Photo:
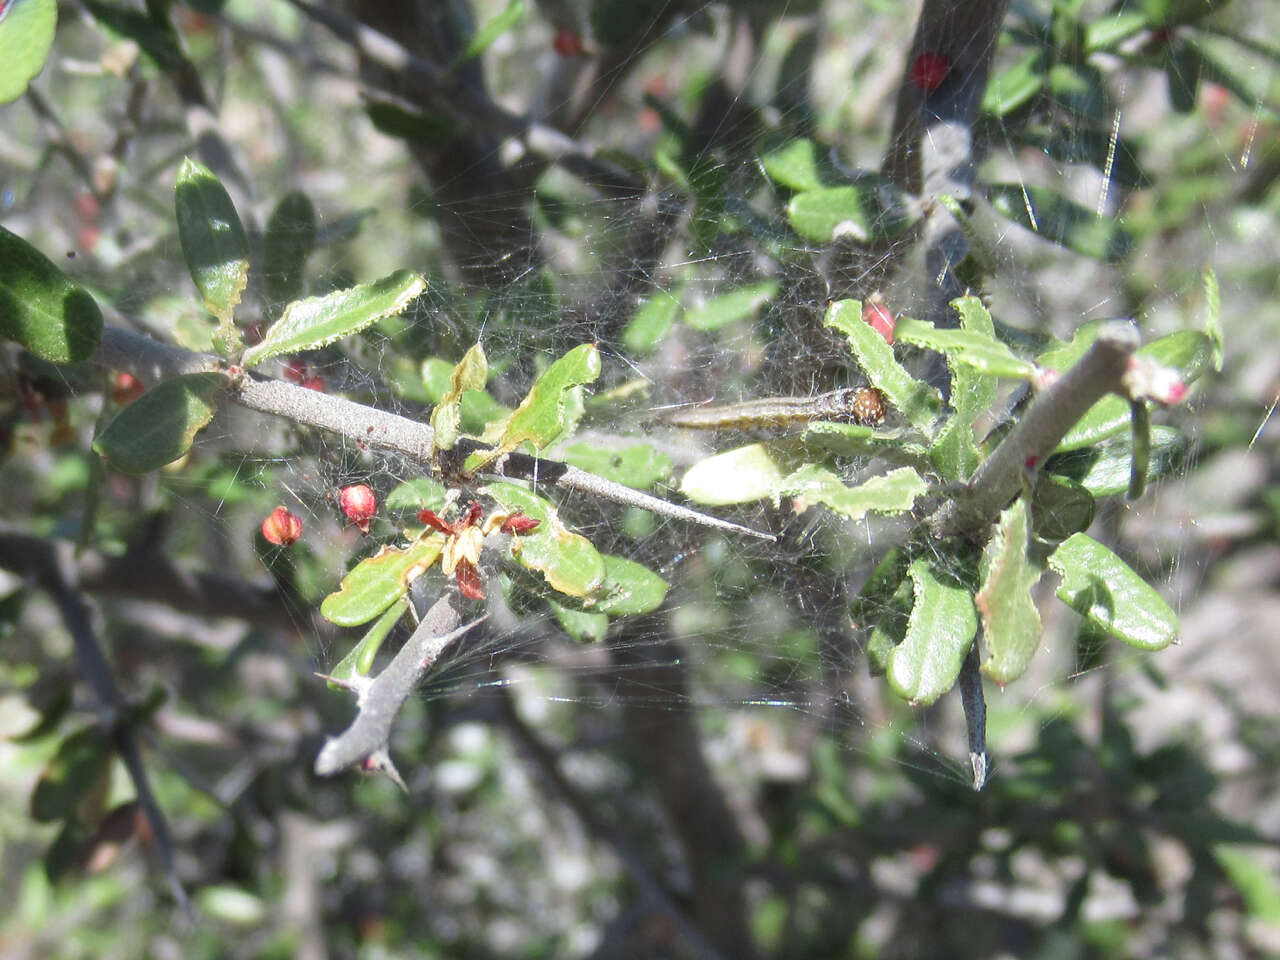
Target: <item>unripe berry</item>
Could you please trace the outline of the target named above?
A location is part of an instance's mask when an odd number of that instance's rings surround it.
[[[261,529],[262,535],[268,542],[278,546],[289,546],[300,538],[302,531],[302,523],[300,518],[280,505],[263,521]]]
[[[378,507],[376,497],[368,486],[363,484],[344,487],[340,493],[340,505],[343,512],[349,521],[358,527],[362,533],[368,533],[370,521],[376,514]]]

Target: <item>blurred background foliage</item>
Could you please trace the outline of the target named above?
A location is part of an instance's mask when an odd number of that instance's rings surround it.
[[[871,679],[848,602],[899,527],[765,505],[738,517],[783,535],[768,547],[575,500],[563,512],[602,549],[647,563],[674,584],[660,612],[615,623],[603,644],[578,645],[544,614],[489,625],[461,645],[400,717],[393,746],[410,794],[382,780],[310,774],[322,737],[346,724],[350,703],[317,679],[351,644],[313,614],[363,544],[332,502],[339,485],[365,481],[385,496],[412,467],[239,411],[219,416],[187,460],[150,477],[102,474],[88,443],[115,386],[88,367],[49,367],[6,347],[0,368],[0,542],[82,545],[79,585],[92,599],[173,837],[176,873],[196,910],[177,910],[156,866],[156,844],[70,659],[71,643],[47,598],[15,576],[0,578],[0,759],[3,954],[36,957],[1015,957],[1262,956],[1280,952],[1275,626],[1280,616],[1276,431],[1270,419],[1280,387],[1277,7],[1265,0],[1154,0],[1112,4],[1040,0],[1012,5],[1001,27],[976,131],[985,148],[971,220],[992,261],[976,282],[1007,338],[1028,345],[1102,317],[1135,316],[1147,338],[1198,325],[1202,268],[1218,271],[1227,348],[1225,368],[1168,418],[1192,436],[1183,471],[1131,504],[1104,504],[1092,531],[1159,584],[1183,622],[1182,644],[1151,657],[1099,641],[1068,611],[1045,604],[1045,646],[1028,676],[989,697],[992,777],[980,795],[968,789],[959,703],[913,711]],[[920,190],[893,160],[895,99],[933,76],[911,53],[914,21],[897,2],[709,4],[628,0],[348,4],[342,13],[395,38],[435,71],[396,71],[356,52],[287,3],[117,4],[62,4],[52,58],[24,98],[0,109],[0,218],[93,290],[112,320],[206,350],[215,329],[187,285],[171,211],[172,181],[184,154],[198,154],[231,190],[255,244],[274,217],[315,233],[299,291],[263,250],[239,323],[271,321],[285,301],[412,267],[431,281],[412,311],[283,370],[283,376],[423,418],[444,389],[440,374],[483,337],[495,402],[512,406],[547,362],[579,342],[599,343],[606,367],[580,441],[608,450],[647,438],[663,457],[639,470],[658,493],[721,440],[645,426],[667,404],[817,392],[849,382],[847,352],[820,320],[829,299],[880,294],[897,314],[926,313],[929,291],[913,234],[880,207],[888,186]],[[304,516],[305,538],[284,554],[255,539],[260,521],[282,501]],[[814,141],[812,181],[782,182],[767,158],[805,138]],[[527,118],[580,148],[587,165],[550,162]]]

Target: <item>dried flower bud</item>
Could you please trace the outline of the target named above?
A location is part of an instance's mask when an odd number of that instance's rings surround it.
[[[467,598],[478,600],[484,600],[483,584],[477,568],[474,564],[463,562],[456,567],[455,578],[460,591]]]
[[[539,526],[540,520],[528,516],[520,512],[516,512],[507,517],[500,526],[501,531],[508,534],[521,535],[531,532]]]
[[[360,529],[362,533],[368,534],[370,521],[377,513],[378,506],[376,498],[372,491],[367,485],[359,484],[343,487],[340,493],[340,506],[346,518]]]
[[[289,546],[300,538],[302,531],[302,523],[300,518],[282,506],[278,506],[263,522],[261,530],[263,536],[268,542],[278,546]]]
[[[893,315],[881,302],[874,300],[869,300],[863,305],[862,320],[878,332],[888,344],[893,345],[896,321]]]

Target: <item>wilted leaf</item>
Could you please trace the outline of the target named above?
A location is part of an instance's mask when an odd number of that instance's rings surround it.
[[[451,372],[448,387],[433,410],[430,419],[434,434],[434,447],[438,450],[452,449],[458,437],[461,417],[461,399],[464,392],[484,390],[487,382],[488,370],[487,359],[481,344],[477,343],[470,348]]]

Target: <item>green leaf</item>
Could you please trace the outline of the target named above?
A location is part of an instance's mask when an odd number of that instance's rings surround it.
[[[83,728],[67,736],[61,743],[57,752],[39,778],[31,797],[31,817],[38,822],[49,822],[73,818],[81,801],[98,785],[100,778],[106,775],[111,755],[110,739],[104,730],[96,726]]]
[[[270,327],[261,342],[245,351],[243,361],[246,366],[253,366],[273,356],[315,349],[362,330],[379,320],[399,313],[426,289],[426,282],[421,275],[408,270],[400,270],[378,281],[290,303],[279,320]]]
[[[912,225],[914,218],[908,214],[904,195],[888,181],[878,177],[868,177],[863,183],[809,190],[793,197],[788,206],[788,218],[793,228],[803,237],[825,244],[835,239],[850,239],[859,244],[878,244],[897,237]]]
[[[547,603],[561,626],[570,637],[581,643],[598,643],[604,640],[608,632],[609,617],[603,613],[585,611],[563,605],[548,597]]]
[[[188,157],[183,162],[178,174],[175,192],[175,206],[179,236],[188,268],[206,309],[225,324],[229,324],[247,283],[249,267],[249,247],[245,232],[229,195],[215,175],[206,167]]]
[[[1175,111],[1185,114],[1194,112],[1203,69],[1203,60],[1197,47],[1189,41],[1179,38],[1171,43],[1166,55],[1165,64],[1168,91],[1171,105]]]
[[[881,390],[893,406],[915,427],[925,433],[930,433],[940,406],[940,400],[937,391],[911,376],[894,358],[893,350],[870,325],[862,321],[862,304],[856,300],[844,300],[829,305],[823,324],[844,334],[855,357],[866,373],[872,385]]]
[[[695,464],[685,473],[680,486],[681,493],[694,502],[716,506],[748,502],[776,497],[783,482],[783,471],[765,444],[757,443],[718,454]]]
[[[661,605],[669,588],[669,584],[649,568],[625,558],[612,555],[603,555],[605,571],[604,581],[596,592],[598,599],[586,598],[583,605],[610,616],[637,615],[653,611]]]
[[[455,444],[459,433],[461,414],[461,399],[464,392],[485,390],[488,374],[487,359],[481,344],[477,343],[470,348],[451,372],[449,386],[431,413],[430,422],[434,432],[433,447],[437,450],[450,450]]]
[[[1130,483],[1132,456],[1131,434],[1118,433],[1102,443],[1053,457],[1046,465],[1046,470],[1076,480],[1096,497],[1111,496],[1125,491]],[[1189,437],[1183,432],[1171,427],[1156,425],[1151,430],[1151,460],[1147,473],[1148,481],[1178,473],[1184,464],[1191,445]]]
[[[809,191],[842,185],[847,179],[839,175],[828,158],[826,149],[811,139],[798,138],[786,142],[762,154],[760,158],[762,166],[769,177],[781,185],[798,192]]]
[[[400,484],[387,495],[384,506],[390,511],[416,511],[427,508],[440,512],[444,506],[446,490],[443,484],[433,479],[425,477],[418,477]]]
[[[304,263],[314,248],[316,236],[316,220],[313,206],[306,194],[300,191],[293,191],[282,199],[271,214],[263,241],[263,278],[266,297],[273,316],[286,304],[296,299],[302,291]]]
[[[1212,345],[1212,361],[1214,370],[1221,373],[1223,362],[1224,336],[1220,321],[1220,295],[1216,274],[1212,267],[1206,266],[1202,274],[1202,284],[1205,300],[1205,315],[1204,330]]]
[[[524,442],[531,442],[536,450],[544,449],[575,428],[583,412],[581,386],[594,381],[602,370],[599,353],[594,344],[582,344],[555,361],[538,379],[520,405],[504,423],[499,442],[499,450],[510,450]]]
[[[763,305],[773,299],[778,291],[777,281],[765,281],[743,287],[715,297],[685,312],[684,322],[693,329],[706,332],[746,319],[756,314]]]
[[[408,600],[403,596],[385,611],[341,661],[328,672],[333,681],[352,681],[357,677],[368,676],[383,642],[408,609]],[[340,684],[329,682],[332,688],[341,689]]]
[[[1280,883],[1266,853],[1240,845],[1214,844],[1213,854],[1230,882],[1241,894],[1248,916],[1256,922],[1273,926],[1280,925]]]
[[[1026,500],[1020,496],[1012,506],[1003,512],[995,533],[985,548],[981,565],[982,587],[973,599],[981,621],[983,644],[986,653],[981,668],[986,675],[1002,686],[1023,675],[1040,641],[1042,625],[1031,591],[1044,571],[1028,559],[1029,527]]]
[[[670,477],[672,466],[670,457],[647,444],[638,444],[622,449],[612,449],[589,443],[578,443],[566,447],[561,454],[561,460],[602,477],[638,489],[646,490]]]
[[[1151,446],[1150,437],[1151,426],[1149,408],[1143,400],[1130,402],[1132,455],[1130,480],[1126,496],[1131,501],[1140,498],[1145,489],[1150,461]]]
[[[635,353],[647,353],[657,348],[671,328],[680,309],[681,294],[658,290],[643,300],[623,331],[622,342],[628,350]]]
[[[453,62],[452,67],[455,68],[479,56],[486,50],[500,37],[514,26],[523,15],[525,8],[523,0],[510,0],[505,8],[470,37],[467,44]]]
[[[1148,27],[1147,16],[1140,11],[1128,10],[1093,18],[1085,27],[1084,50],[1088,54],[1112,48]]]
[[[57,0],[9,0],[8,4],[0,5],[0,104],[8,103],[18,99],[25,91],[30,81],[38,75],[44,66],[53,42],[57,23]]]
[[[928,466],[930,450],[919,441],[919,433],[909,428],[876,429],[869,426],[828,421],[815,421],[806,425],[802,436],[806,443],[811,443],[841,456],[876,456],[907,465]]]
[[[491,424],[510,416],[511,410],[500,404],[485,390],[465,390],[461,395],[459,411],[461,432],[473,436],[481,436]],[[454,365],[439,357],[430,357],[423,361],[421,368],[422,383],[432,404],[439,404],[451,387]]]
[[[971,592],[927,558],[919,558],[909,566],[908,575],[913,586],[914,599],[905,637],[894,649],[885,674],[895,692],[909,701],[923,705],[930,705],[954,685],[977,629],[977,618]]]
[[[1072,116],[1072,121],[1087,120],[1097,122],[1105,122],[1109,100],[1103,76],[1097,68],[1087,64],[1078,64],[1059,62],[1050,68],[1047,79],[1050,97]]]
[[[1091,128],[1073,124],[1069,126],[1054,126],[1040,129],[1018,126],[1009,131],[1012,143],[1034,148],[1060,163],[1071,164],[1086,164],[1108,175],[1109,179],[1120,185],[1133,189],[1146,189],[1154,183],[1138,160],[1138,148],[1130,141],[1117,136],[1110,128]]]
[[[808,464],[789,475],[781,482],[780,492],[808,503],[820,503],[832,510],[854,520],[862,519],[868,512],[901,513],[911,510],[915,500],[926,493],[926,485],[918,473],[909,467],[903,467],[882,476],[873,478],[853,487],[847,486],[831,471],[814,464]]]
[[[160,10],[156,9],[159,5],[148,4],[148,11],[144,12],[121,3],[104,0],[84,0],[84,5],[95,19],[112,32],[137,44],[144,54],[160,69],[167,72],[177,71],[187,62],[177,33],[172,24]]]
[[[944,425],[929,453],[930,460],[946,482],[957,483],[967,479],[979,465],[980,455],[972,426],[982,416],[987,413],[996,399],[997,381],[974,367],[947,356],[952,376],[950,399],[954,412]],[[960,297],[951,303],[961,318],[961,333],[994,341],[994,324],[982,301],[975,297]]]
[[[998,74],[989,82],[983,97],[982,110],[997,117],[1003,117],[1024,105],[1039,93],[1045,82],[1045,57],[1041,51],[1034,51],[1026,56],[1011,68]]]
[[[122,472],[139,474],[158,469],[183,456],[189,449],[197,433],[210,422],[217,408],[219,396],[230,381],[222,373],[200,373],[179,376],[162,382],[120,412],[94,442],[93,448]]]
[[[1123,261],[1132,251],[1134,240],[1118,219],[1101,216],[1044,188],[1014,184],[992,184],[987,186],[988,198],[996,210],[1013,221],[1053,242],[1086,256],[1112,263]]]
[[[59,363],[77,363],[91,358],[101,337],[103,326],[102,314],[93,298],[58,269],[50,260],[20,237],[0,227],[0,336],[12,340],[42,359]]]
[[[605,561],[589,540],[566,529],[551,503],[525,489],[508,483],[493,483],[483,488],[483,492],[508,510],[518,510],[541,523],[533,532],[512,539],[512,554],[516,562],[527,569],[540,573],[552,588],[571,597],[586,597],[598,591],[604,583],[606,574]]]
[[[418,539],[404,547],[383,546],[376,554],[361,561],[343,579],[338,590],[325,597],[320,606],[321,615],[331,622],[344,627],[359,626],[379,616],[404,596],[414,580],[433,565],[439,557],[445,542],[444,534],[435,533]]]
[[[1057,591],[1059,598],[1099,627],[1128,644],[1146,650],[1161,650],[1175,639],[1178,631],[1177,617],[1155,590],[1112,551],[1082,533],[1077,533],[1061,544],[1049,559],[1050,566],[1062,576],[1062,582]]]
[[[986,376],[1016,379],[1030,379],[1036,369],[1032,362],[1016,356],[1008,346],[996,339],[993,335],[969,329],[939,329],[929,322],[906,317],[899,320],[895,329],[895,340],[936,351],[945,355],[950,364],[966,366]]]
[[[1096,511],[1096,501],[1088,488],[1070,478],[1043,471],[1037,479],[1033,492],[1030,517],[1033,535],[1043,542],[1060,543],[1075,533],[1084,531],[1091,525]]]
[[[268,916],[268,905],[261,898],[241,887],[228,885],[208,885],[201,888],[193,898],[201,913],[221,923],[246,930],[260,926]]]
[[[462,129],[458,121],[446,115],[408,110],[398,104],[371,98],[366,108],[366,112],[372,125],[384,135],[411,143],[441,148],[457,137]]]

